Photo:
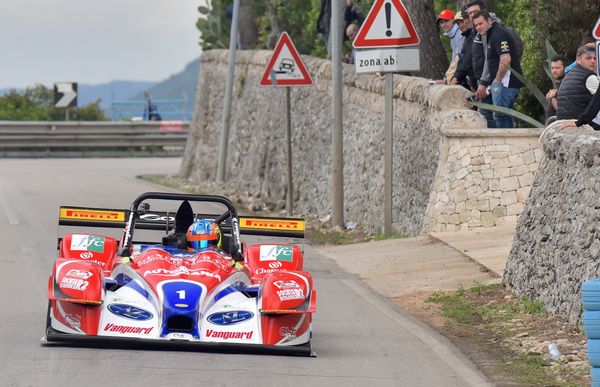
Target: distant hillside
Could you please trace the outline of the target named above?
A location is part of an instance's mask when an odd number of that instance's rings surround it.
[[[100,107],[108,112],[113,101],[117,101],[128,100],[140,93],[153,87],[157,82],[132,81],[118,80],[103,84],[97,85],[78,84],[78,105],[82,106],[95,101],[101,99]]]
[[[174,99],[179,100],[183,99],[187,100],[186,106],[186,113],[187,119],[190,119],[193,111],[193,106],[195,102],[196,92],[200,62],[198,58],[185,66],[184,70],[176,74],[172,75],[167,79],[154,85],[154,86],[146,90],[152,101],[158,101],[167,99],[172,100]],[[139,100],[145,99],[143,90],[130,99]],[[159,105],[159,114],[161,109]]]

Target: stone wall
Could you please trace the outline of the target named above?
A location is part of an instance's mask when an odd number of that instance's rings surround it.
[[[600,168],[600,133],[584,129],[560,129],[560,122],[548,127],[540,139],[545,156],[536,175],[530,196],[519,219],[513,244],[502,281],[513,289],[518,295],[541,300],[550,312],[566,315],[574,324],[579,320],[581,312],[580,290],[582,282],[589,278],[600,276]]]
[[[540,129],[473,129],[469,130],[444,128],[440,131],[443,137],[440,146],[440,161],[427,209],[424,231],[449,231],[466,230],[479,227],[490,227],[508,222],[515,222],[523,210],[524,204],[529,194],[536,170],[543,154],[539,146]]]
[[[394,80],[394,128],[393,227],[408,236],[422,232],[432,184],[438,168],[440,129],[472,129],[485,127],[485,122],[480,114],[464,108],[467,91],[457,86],[430,85],[426,79],[395,75]],[[227,178],[242,190],[253,190],[284,203],[286,192],[286,174],[284,88],[257,86],[272,53],[268,51],[240,51],[237,57],[231,129],[226,170]],[[352,65],[344,65],[344,185],[345,220],[359,223],[369,231],[381,229],[383,222],[383,137],[384,89],[383,78],[373,74],[356,74]],[[291,90],[294,197],[295,209],[322,217],[331,212],[330,170],[331,160],[331,70],[329,61],[308,57],[303,57],[315,82],[313,87],[296,87]],[[218,147],[222,126],[223,97],[227,65],[227,51],[213,50],[202,54],[197,101],[180,175],[197,182],[214,180],[217,167]]]

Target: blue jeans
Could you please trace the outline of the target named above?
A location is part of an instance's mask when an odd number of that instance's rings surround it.
[[[490,88],[493,104],[500,107],[512,108],[519,94],[519,89],[515,88],[508,88],[504,86],[499,82],[493,82]],[[514,122],[512,117],[501,113],[494,112],[493,115],[497,128],[514,128]]]
[[[496,123],[493,116],[493,112],[488,110],[483,109],[479,109],[479,113],[483,115],[487,122],[487,127],[490,128],[496,128]],[[493,104],[492,97],[493,96],[489,95],[484,99],[480,101],[483,103],[489,104]]]

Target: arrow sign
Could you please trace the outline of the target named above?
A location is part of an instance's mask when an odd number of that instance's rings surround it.
[[[60,108],[64,108],[77,106],[77,83],[71,82],[64,82],[60,83],[55,83],[54,88],[54,95],[55,107]]]
[[[353,43],[354,48],[400,47],[404,46],[417,45],[420,41],[409,15],[401,0],[376,0],[369,12]]]
[[[283,32],[278,41],[274,51],[273,55],[268,64],[260,83],[263,86],[305,86],[312,85],[313,81],[304,64],[297,50],[291,40],[287,32]]]
[[[596,23],[595,27],[594,27],[592,35],[593,35],[594,39],[599,40],[600,40],[600,17]],[[598,56],[598,53],[597,54]]]

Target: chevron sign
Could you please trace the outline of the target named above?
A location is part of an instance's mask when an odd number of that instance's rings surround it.
[[[77,105],[77,83],[73,82],[64,82],[60,83],[54,83],[54,99],[55,107],[59,108],[76,107]]]

